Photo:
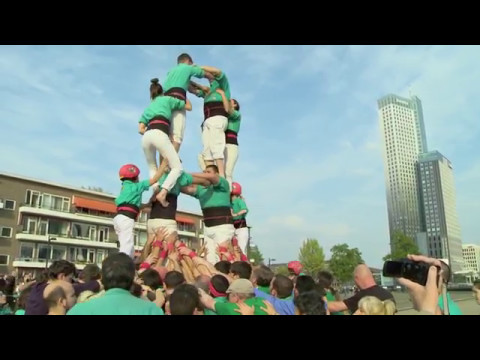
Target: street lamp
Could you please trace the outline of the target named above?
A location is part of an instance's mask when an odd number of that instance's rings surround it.
[[[277,260],[273,258],[269,258],[268,261],[268,267],[270,268],[272,262]]]
[[[48,250],[46,261],[45,270],[48,270],[48,264],[50,256],[52,250],[51,243],[52,239],[53,241],[58,240],[54,237],[52,237],[48,236]]]

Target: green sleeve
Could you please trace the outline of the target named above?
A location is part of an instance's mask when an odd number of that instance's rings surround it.
[[[182,110],[184,109],[186,104],[185,101],[181,100],[171,97],[169,97],[169,104],[171,109],[174,110]]]
[[[234,304],[227,302],[224,303],[217,301],[215,303],[215,312],[219,315],[241,315],[233,310],[238,307]]]
[[[228,120],[232,122],[240,121],[241,119],[241,115],[239,111],[235,110],[234,113],[233,113],[229,116]]]
[[[246,210],[248,214],[248,209],[244,200],[243,199],[239,199],[238,204],[240,209],[241,210],[239,211]]]
[[[144,115],[142,115],[139,121],[139,123],[144,123],[142,124],[148,125],[148,121],[149,122]]]
[[[191,75],[197,78],[202,78],[206,75],[205,74],[204,70],[197,66],[191,66]]]
[[[152,111],[152,106],[154,103],[155,102],[151,102],[151,103],[144,112],[139,122],[143,123],[147,125],[150,120],[154,118],[155,114],[153,110]]]
[[[220,180],[219,183],[213,186],[216,189],[221,191],[228,192],[230,191],[230,189],[228,181],[224,178],[220,176],[219,175]]]
[[[144,192],[150,189],[150,180],[144,180],[138,183],[137,184],[137,190],[140,192]]]
[[[193,176],[190,174],[184,172],[180,177],[178,180],[178,184],[181,188],[182,187],[188,186],[193,184]]]

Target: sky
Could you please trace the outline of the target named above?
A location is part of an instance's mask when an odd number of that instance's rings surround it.
[[[123,164],[136,163],[146,178],[148,170],[137,131],[138,119],[148,105],[150,79],[158,77],[162,83],[181,52],[190,52],[196,64],[216,66],[223,70],[229,79],[232,95],[241,104],[242,124],[239,136],[240,154],[233,179],[242,184],[249,211],[248,221],[252,228],[252,241],[257,244],[266,259],[271,258],[280,263],[297,259],[300,246],[308,238],[317,238],[328,258],[333,245],[343,243],[359,248],[368,265],[380,267],[389,247],[385,188],[377,105],[377,99],[391,93],[407,97],[410,91],[422,100],[429,150],[440,150],[453,163],[457,193],[457,205],[464,243],[480,244],[478,218],[480,210],[480,100],[480,46],[393,46],[209,45],[4,46],[0,47],[0,114],[2,141],[0,156],[0,171],[76,186],[95,186],[113,194],[119,193],[118,169]],[[192,97],[193,110],[187,117],[186,133],[180,155],[186,171],[198,172],[197,155],[201,150],[202,100]],[[184,196],[179,199],[179,209],[200,212],[197,200]]]

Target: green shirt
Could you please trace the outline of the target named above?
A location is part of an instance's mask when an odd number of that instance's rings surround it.
[[[143,192],[149,190],[150,186],[150,180],[146,180],[139,182],[135,183],[129,180],[124,180],[121,191],[119,195],[115,200],[115,204],[118,206],[122,204],[127,204],[139,207],[141,206]]]
[[[231,101],[231,96],[229,84],[228,80],[225,74],[223,72],[220,76],[215,78],[210,85],[210,90],[207,95],[201,90],[197,92],[197,96],[204,98],[204,103],[215,102],[223,102],[222,96],[215,90],[219,89],[223,90],[227,99]]]
[[[182,186],[183,187],[188,186],[193,184],[193,179],[192,175],[187,173],[183,172],[181,176],[178,179],[175,185],[169,193],[174,195],[177,196],[180,194]],[[168,175],[169,174],[165,174],[160,178],[159,183],[160,187],[162,186],[166,179]]]
[[[248,209],[245,202],[242,198],[236,197],[232,202],[231,207],[233,211],[234,214],[246,209],[247,213],[244,214],[239,216],[233,217],[233,219],[234,221],[241,220],[245,219],[248,212]]]
[[[87,302],[75,305],[66,315],[164,315],[164,311],[153,303],[136,297],[129,293],[129,291],[122,289],[110,289],[101,297],[93,299]]]
[[[268,286],[258,286],[257,289],[262,292],[268,295],[270,295],[270,287]]]
[[[240,128],[241,116],[240,112],[235,110],[233,114],[231,114],[228,118],[228,124],[227,131],[229,130],[235,132],[237,135],[239,132]]]
[[[463,314],[458,305],[451,299],[450,294],[447,293],[447,299],[449,310],[449,315],[463,315]],[[443,312],[444,309],[444,305],[443,296],[441,295],[439,296],[438,305]]]
[[[156,117],[162,116],[170,121],[172,116],[172,111],[185,109],[185,101],[181,100],[168,96],[158,96],[153,100],[144,112],[139,121],[141,123],[148,125],[151,120]]]
[[[225,302],[215,302],[215,308],[217,315],[242,315],[235,311],[239,308],[235,303]],[[255,306],[254,315],[269,315],[265,311],[261,310],[262,307],[266,307],[264,300],[256,297],[245,300],[245,303],[249,306]]]
[[[197,185],[196,191],[194,197],[200,201],[200,205],[202,209],[218,207],[230,207],[230,189],[228,181],[224,177],[220,177],[219,176],[220,180],[218,184],[207,187]]]
[[[218,303],[227,303],[228,301],[226,297],[218,297],[213,299]],[[204,311],[204,315],[216,315],[218,314],[214,311],[209,309],[205,309]]]
[[[326,294],[327,302],[331,302],[336,301],[336,299],[334,295],[329,291],[327,291]],[[331,315],[344,315],[344,313],[342,312],[332,312]]]
[[[202,78],[204,77],[205,73],[200,67],[186,64],[184,63],[180,63],[167,74],[167,78],[163,84],[163,88],[165,92],[173,88],[181,88],[187,91],[190,83],[191,77]]]
[[[15,313],[15,315],[25,315],[25,310],[23,309],[18,309]]]

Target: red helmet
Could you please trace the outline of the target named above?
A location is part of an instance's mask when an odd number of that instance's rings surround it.
[[[232,189],[231,194],[236,196],[240,196],[242,193],[242,188],[240,184],[235,182],[233,182],[232,185]]]
[[[298,276],[301,272],[303,268],[303,265],[298,261],[292,261],[288,263],[288,269],[292,271]]]
[[[119,176],[121,180],[128,179],[134,179],[138,177],[140,173],[140,171],[138,167],[132,164],[128,164],[121,167],[119,172]]]

